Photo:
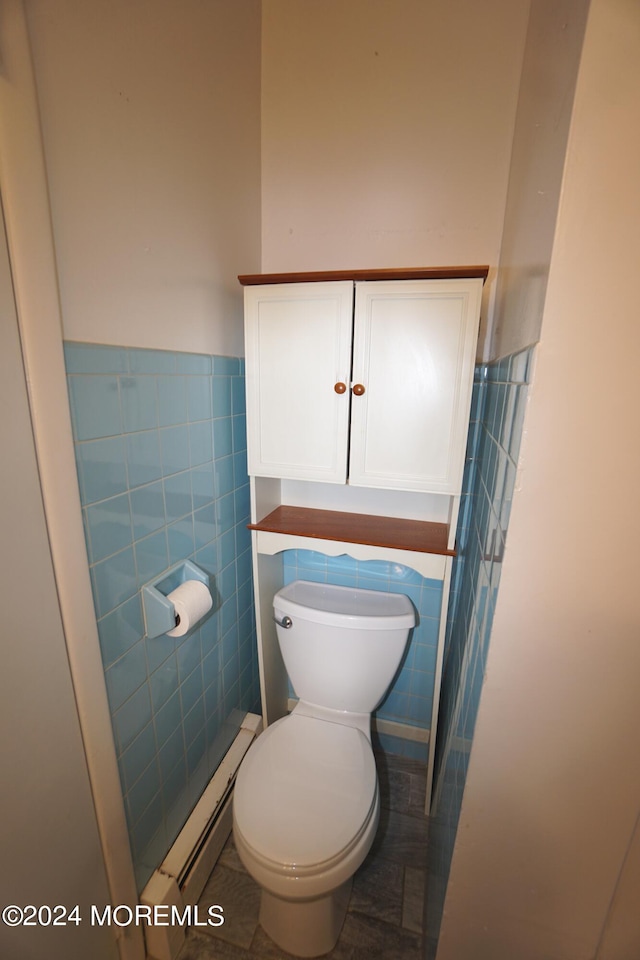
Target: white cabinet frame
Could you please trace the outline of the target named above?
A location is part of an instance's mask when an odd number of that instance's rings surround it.
[[[443,585],[435,672],[427,774],[426,813],[430,806],[446,624],[470,405],[482,286],[488,267],[241,277],[246,285],[247,419],[251,492],[251,522],[259,665],[264,724],[270,724],[288,712],[288,682],[272,616],[272,597],[284,584],[283,551],[291,549],[315,550],[328,556],[348,555],[358,560],[380,559],[405,565]],[[411,372],[411,330],[422,352],[428,351],[434,379],[447,379],[444,407],[433,411],[435,440],[430,452],[428,443],[404,456],[406,447],[418,433],[429,383],[405,384]],[[392,405],[401,389],[405,391],[402,422],[387,417],[387,432],[366,422]],[[393,303],[400,303],[406,320],[395,344],[389,330],[394,321]],[[299,372],[294,355],[310,355],[312,372]],[[429,477],[417,476],[433,453],[436,466]],[[294,441],[281,435],[287,428],[303,431]],[[394,461],[403,460],[404,476],[394,472]],[[318,455],[309,438],[319,429]],[[295,304],[302,305],[303,323],[297,317]],[[365,390],[351,394],[351,388],[360,382]],[[392,455],[385,466],[385,445]],[[279,327],[279,336],[271,337],[274,324]]]

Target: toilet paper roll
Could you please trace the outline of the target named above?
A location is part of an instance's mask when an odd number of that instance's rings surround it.
[[[167,599],[173,603],[176,614],[179,618],[179,622],[174,629],[167,632],[167,636],[178,637],[185,635],[211,608],[213,603],[211,594],[206,584],[198,580],[187,580],[167,595]]]

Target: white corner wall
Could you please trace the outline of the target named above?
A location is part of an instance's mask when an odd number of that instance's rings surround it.
[[[496,267],[499,253],[510,155],[529,0],[458,0],[445,4],[411,0],[263,0],[262,270],[279,271],[485,263]]]
[[[499,267],[490,359],[501,358],[533,344],[539,339],[552,250],[575,86],[590,0],[537,0],[531,4],[517,110]]]
[[[260,268],[260,0],[201,2],[194,0],[139,2],[123,0],[26,0],[42,121],[60,285],[65,338],[130,346],[242,355],[242,292],[236,274]]]
[[[640,459],[637,424],[637,368],[640,346],[636,286],[640,245],[640,7],[630,0],[592,0],[578,80],[545,308],[495,620],[442,925],[437,960],[585,960],[634,960],[640,949],[640,846],[634,833],[640,808],[640,771],[637,742],[640,725],[640,619],[637,580],[640,515],[637,496]]]

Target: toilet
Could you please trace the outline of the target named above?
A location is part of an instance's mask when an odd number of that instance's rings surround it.
[[[371,714],[384,697],[400,664],[416,614],[407,596],[298,580],[277,592],[273,604],[278,640],[288,675],[299,700],[291,714],[270,725],[249,750],[238,771],[233,800],[233,832],[238,855],[249,873],[261,887],[260,924],[273,941],[288,953],[302,957],[317,957],[331,950],[339,937],[348,905],[353,874],[363,862],[373,842],[379,819],[380,800],[370,732]]]

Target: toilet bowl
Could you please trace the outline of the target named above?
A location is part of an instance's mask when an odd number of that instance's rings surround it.
[[[239,770],[234,790],[233,827],[236,847],[243,865],[261,887],[260,923],[268,934],[283,950],[300,957],[320,956],[334,948],[348,907],[352,878],[370,850],[378,826],[380,805],[376,769],[370,739],[370,715],[386,693],[400,662],[416,614],[406,596],[297,581],[275,594],[274,611],[282,654],[299,701],[292,713],[269,726],[248,752]]]
[[[318,956],[331,950],[339,934],[348,903],[352,877],[371,847],[379,821],[379,797],[375,764],[369,743],[361,730],[294,713],[270,726],[249,752],[239,772],[234,799],[234,839],[241,861],[262,889],[260,923],[271,938],[288,952],[301,957]],[[260,784],[258,797],[254,785]]]

